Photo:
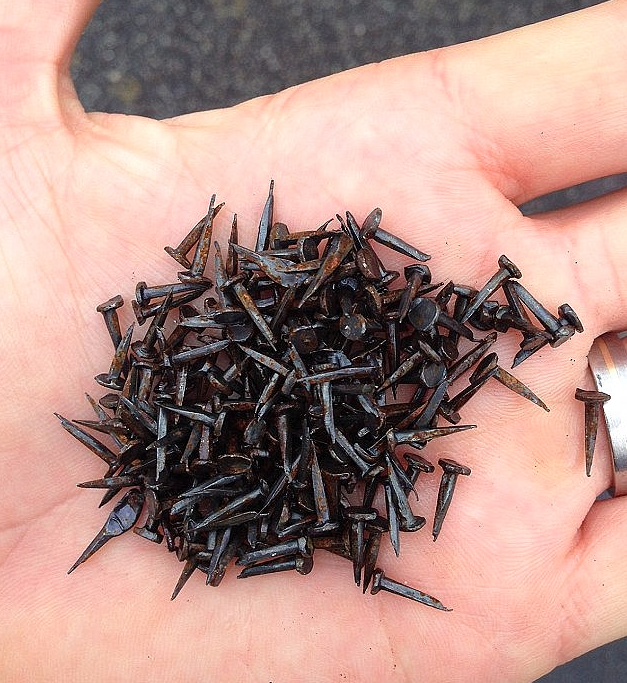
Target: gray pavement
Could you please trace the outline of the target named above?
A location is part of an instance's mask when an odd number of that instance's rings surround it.
[[[403,54],[471,40],[599,3],[582,0],[528,0],[524,4],[495,0],[309,0],[105,0],[81,40],[72,66],[79,95],[87,110],[130,113],[162,118],[192,111],[225,106],[358,65]],[[541,679],[541,683],[623,683],[627,678],[627,638],[600,649],[557,669]],[[627,174],[579,186],[536,200],[523,208],[529,213],[574,203],[627,184]]]

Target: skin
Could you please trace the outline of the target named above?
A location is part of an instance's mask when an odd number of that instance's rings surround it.
[[[612,480],[605,436],[600,435],[591,478],[584,474],[582,405],[574,400],[574,387],[593,388],[585,357],[595,336],[625,325],[627,191],[534,219],[523,217],[515,205],[552,190],[624,170],[627,138],[627,1],[617,0],[545,23],[468,44],[364,67],[234,107],[160,122],[129,116],[83,113],[67,71],[73,47],[97,3],[74,0],[0,1],[0,289],[3,293],[0,357],[2,365],[0,477],[4,491],[0,517],[0,667],[4,681],[220,680],[225,681],[531,681],[558,664],[627,633],[627,576],[624,544],[627,498],[594,502]],[[243,244],[250,245],[271,176],[276,181],[276,214],[294,230],[313,227],[347,207],[361,221],[376,204],[383,208],[383,226],[431,254],[433,275],[480,287],[496,270],[497,255],[505,252],[524,272],[523,282],[553,310],[567,300],[584,320],[586,331],[558,349],[545,349],[515,371],[551,408],[550,415],[494,383],[466,407],[463,420],[480,426],[425,449],[429,461],[450,456],[473,468],[461,481],[437,544],[427,531],[403,537],[400,561],[385,542],[379,562],[388,575],[434,595],[455,611],[445,614],[384,593],[364,596],[351,583],[351,564],[319,552],[313,573],[236,581],[231,571],[217,591],[194,575],[175,603],[168,600],[181,568],[164,550],[130,534],[114,540],[69,577],[65,573],[102,524],[108,512],[96,508],[100,493],[76,489],[73,483],[102,476],[102,465],[58,426],[53,410],[72,417],[92,417],[82,392],[100,394],[91,377],[108,368],[112,349],[94,307],[119,291],[129,302],[136,281],[171,282],[178,268],[161,250],[176,243],[203,213],[212,191],[228,203],[220,216],[225,233],[236,210]],[[417,512],[431,517],[437,495],[438,473],[424,478]],[[498,347],[504,359],[514,357],[517,337]],[[132,320],[129,304],[122,311],[123,326]]]

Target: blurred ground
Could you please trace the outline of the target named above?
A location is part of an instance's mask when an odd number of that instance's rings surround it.
[[[105,0],[81,40],[72,66],[78,92],[85,109],[127,113],[164,118],[192,111],[228,106],[255,96],[275,92],[295,84],[373,61],[474,39],[600,3],[582,0],[531,0],[517,4],[500,0],[316,0],[147,0]],[[623,683],[627,669],[627,638],[588,654],[542,678],[540,683]],[[569,189],[532,202],[524,207],[527,214],[572,203],[627,185],[627,174]]]

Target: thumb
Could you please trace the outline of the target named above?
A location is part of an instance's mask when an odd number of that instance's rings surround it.
[[[3,94],[4,105],[0,111],[0,124],[32,122],[33,118],[41,121],[51,114],[59,114],[59,102],[75,96],[69,75],[69,67],[72,55],[82,32],[99,4],[99,0],[8,0],[0,0],[0,90]]]
[[[624,546],[625,530],[627,523],[627,497],[595,502],[580,529],[580,539],[570,556],[571,570],[566,572],[565,592],[562,596],[562,607],[568,627],[564,629],[562,661],[566,661],[604,644],[624,636],[627,629],[627,553]]]

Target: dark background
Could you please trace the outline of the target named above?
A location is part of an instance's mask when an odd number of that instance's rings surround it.
[[[79,97],[88,111],[122,112],[162,118],[198,110],[228,106],[258,95],[276,92],[291,85],[373,61],[470,40],[555,16],[600,3],[582,0],[528,0],[518,6],[504,0],[298,0],[105,0],[80,42],[72,65]],[[627,676],[627,638],[595,651],[560,668],[539,680],[543,683],[623,683]],[[627,173],[571,188],[530,202],[522,209],[527,213],[572,204],[627,184]]]

